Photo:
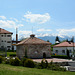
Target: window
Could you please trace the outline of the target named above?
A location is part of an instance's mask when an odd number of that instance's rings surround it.
[[[7,46],[7,48],[10,48],[12,46]]]
[[[2,35],[1,35],[2,37],[4,36]]]
[[[70,53],[73,51],[69,50]]]
[[[6,38],[6,33],[5,36]]]
[[[11,43],[11,41],[7,41],[7,43]]]
[[[2,49],[4,46],[1,46]]]
[[[62,50],[62,53],[65,53],[65,50]]]
[[[12,46],[7,46],[8,50],[10,50],[10,47]]]
[[[11,37],[11,35],[7,35],[7,37]]]
[[[58,53],[58,50],[54,51],[57,53]]]
[[[3,40],[2,41],[3,43]]]

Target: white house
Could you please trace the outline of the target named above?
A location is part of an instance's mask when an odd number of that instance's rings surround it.
[[[7,49],[8,51],[8,49],[11,50],[12,50],[12,35],[13,33],[1,28],[0,29],[0,48],[3,47]]]
[[[53,47],[53,53],[55,53],[57,55],[67,55],[69,52],[69,54],[71,57],[73,53],[75,48],[75,43],[71,42],[63,42],[54,46]]]

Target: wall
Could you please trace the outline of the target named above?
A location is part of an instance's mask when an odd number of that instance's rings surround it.
[[[10,51],[12,48],[12,34],[0,34],[0,47],[3,46],[7,48],[8,50],[7,46],[10,46]],[[10,37],[7,36],[10,35]],[[7,42],[10,41],[10,43]],[[3,35],[3,36],[2,37],[2,35]]]
[[[67,55],[67,50],[71,50],[70,55],[71,56],[73,51],[73,47],[54,47],[53,49],[53,53],[56,53],[58,55]],[[62,50],[65,50],[65,53],[62,53]],[[58,50],[58,53],[54,52],[57,50]],[[74,48],[75,50],[75,47]]]
[[[43,53],[47,54],[46,55],[46,57],[50,57],[50,45],[43,45],[39,44],[41,45],[26,45],[22,46],[24,45],[18,46],[17,47],[17,56],[21,58],[24,56],[25,56],[25,49],[27,49],[27,54],[28,58],[43,58]]]

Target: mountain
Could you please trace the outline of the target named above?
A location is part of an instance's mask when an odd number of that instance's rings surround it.
[[[49,40],[50,43],[54,44],[55,42],[56,36],[46,36],[42,37],[37,37],[40,39],[41,39],[45,41]],[[71,38],[71,37],[68,36],[60,37],[58,36],[60,41],[62,41],[68,39],[70,42]]]

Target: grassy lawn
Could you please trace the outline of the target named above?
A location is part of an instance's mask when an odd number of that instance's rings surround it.
[[[18,66],[13,66],[5,64],[0,64],[0,75],[75,75],[75,72],[64,72],[58,71],[54,71],[43,69],[29,68]]]
[[[16,52],[7,52],[7,56],[8,58],[10,54],[16,54]]]

